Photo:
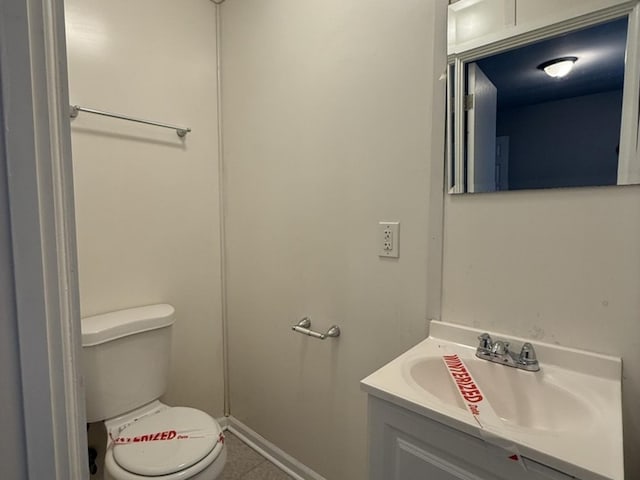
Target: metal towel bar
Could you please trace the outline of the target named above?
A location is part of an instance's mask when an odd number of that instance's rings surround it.
[[[303,334],[322,340],[326,339],[328,337],[339,337],[341,332],[340,333],[340,328],[336,325],[331,326],[326,333],[318,332],[310,329],[311,325],[311,320],[309,317],[305,317],[296,324],[292,326],[292,330],[297,332]]]
[[[70,117],[75,119],[80,111],[85,112],[129,121],[151,125],[174,130],[180,138],[185,137],[187,133],[191,132],[191,129],[187,127],[183,127],[159,122],[146,120],[119,114],[104,111],[80,106],[78,105],[72,105],[70,108]]]

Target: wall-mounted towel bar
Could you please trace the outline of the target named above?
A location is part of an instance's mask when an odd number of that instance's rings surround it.
[[[76,118],[79,112],[85,112],[110,117],[140,123],[171,129],[176,131],[177,135],[182,138],[186,136],[187,133],[191,132],[191,128],[178,126],[169,124],[141,119],[124,115],[108,112],[76,105],[72,105],[70,108],[70,118]]]
[[[318,339],[323,340],[329,337],[339,337],[341,332],[340,333],[340,328],[336,325],[331,326],[326,333],[318,332],[310,329],[311,325],[311,321],[309,317],[305,317],[296,324],[292,326],[292,330]]]

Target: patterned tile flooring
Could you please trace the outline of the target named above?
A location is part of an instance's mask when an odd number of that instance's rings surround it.
[[[251,448],[245,444],[237,437],[232,433],[226,430],[225,435],[225,443],[227,447],[227,459],[225,468],[222,475],[219,480],[294,480],[292,478]]]

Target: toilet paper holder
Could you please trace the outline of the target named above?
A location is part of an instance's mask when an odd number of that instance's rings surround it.
[[[311,319],[308,317],[304,317],[296,324],[291,327],[293,331],[316,338],[322,340],[326,339],[328,337],[339,337],[341,332],[339,327],[337,325],[333,325],[328,329],[326,333],[322,333],[317,331],[311,330]]]

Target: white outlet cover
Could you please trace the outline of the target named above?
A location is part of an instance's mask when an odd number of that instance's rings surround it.
[[[378,245],[378,256],[382,257],[395,258],[399,258],[399,222],[390,222],[380,221],[378,224],[378,237],[377,241]]]

